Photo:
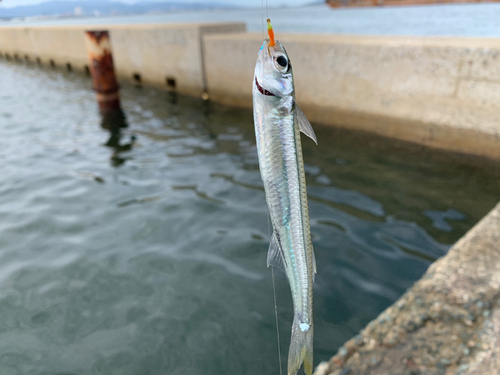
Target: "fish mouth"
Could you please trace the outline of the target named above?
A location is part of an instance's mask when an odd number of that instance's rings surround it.
[[[259,83],[257,79],[257,77],[255,77],[255,80],[256,86],[261,94],[268,96],[276,96],[276,95],[270,92],[263,88],[262,87]]]

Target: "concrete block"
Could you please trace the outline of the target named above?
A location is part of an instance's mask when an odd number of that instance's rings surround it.
[[[500,99],[500,80],[494,81],[484,81],[469,79],[463,79],[460,83],[457,94],[459,99],[470,104],[475,103],[475,106],[487,108],[493,110],[498,110]]]
[[[23,57],[27,55],[34,59],[39,58],[45,63],[52,61],[57,65],[71,64],[75,69],[84,69],[88,64],[84,36],[84,30],[109,30],[117,75],[132,80],[139,77],[142,83],[165,87],[168,78],[171,87],[182,93],[199,96],[206,91],[206,80],[204,75],[203,34],[244,32],[246,28],[245,23],[236,23],[216,24],[204,23],[202,24],[164,24],[64,26],[44,27],[0,27],[0,52]]]
[[[145,83],[165,87],[167,78],[175,80],[176,89],[183,93],[198,96],[206,89],[203,66],[202,43],[203,34],[243,32],[246,26],[242,23],[231,23],[229,24],[180,24],[158,25],[117,25],[110,28],[116,66],[118,74],[127,77],[132,78],[134,74],[139,74]]]
[[[475,79],[482,80],[495,81],[500,82],[500,50],[495,48],[480,48],[470,53],[470,56],[468,61],[470,65],[469,77]]]
[[[444,149],[492,157],[500,159],[500,105],[496,83],[490,82],[497,74],[494,62],[500,53],[500,41],[486,38],[433,38],[324,35],[277,35],[277,39],[285,45],[293,66],[297,101],[311,121],[327,124],[364,130]],[[228,104],[251,107],[251,89],[257,52],[262,42],[261,34],[205,36],[207,78],[211,99]],[[487,61],[484,71],[477,68],[479,61]],[[468,81],[481,79],[486,82],[472,83]]]

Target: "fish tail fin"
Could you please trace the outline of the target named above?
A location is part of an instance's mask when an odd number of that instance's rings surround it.
[[[302,363],[304,364],[304,371],[306,375],[312,375],[313,371],[313,328],[312,324],[301,323],[296,314],[295,313],[292,329],[291,343],[290,344],[288,362],[288,375],[295,375],[300,368]]]

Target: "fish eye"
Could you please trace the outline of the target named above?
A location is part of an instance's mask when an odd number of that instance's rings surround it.
[[[276,60],[277,64],[283,68],[285,68],[287,66],[288,62],[286,58],[282,55],[279,55]]]

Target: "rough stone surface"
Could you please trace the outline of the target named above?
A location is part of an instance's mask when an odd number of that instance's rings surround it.
[[[345,343],[329,361],[317,367],[315,375],[493,375],[500,374],[500,203],[493,210],[452,247],[447,255],[434,263],[423,277],[396,302],[357,335]]]

